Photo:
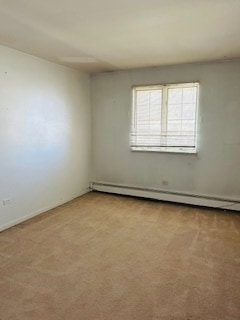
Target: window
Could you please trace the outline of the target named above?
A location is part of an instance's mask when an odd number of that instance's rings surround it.
[[[196,153],[197,116],[198,94],[199,83],[185,83],[183,84],[176,84],[134,87],[133,90],[132,128],[131,133],[131,149],[134,151],[150,151],[177,152]]]

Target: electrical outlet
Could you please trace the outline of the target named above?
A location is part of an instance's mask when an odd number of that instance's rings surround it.
[[[11,199],[4,199],[2,202],[4,207],[5,206],[12,204],[11,203]]]
[[[163,185],[167,186],[168,185],[168,181],[167,180],[163,180],[162,183]]]

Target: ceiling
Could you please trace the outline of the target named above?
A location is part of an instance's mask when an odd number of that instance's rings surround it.
[[[47,0],[0,0],[0,44],[61,64],[69,66],[86,72],[93,73],[144,67],[219,60],[240,58],[240,0]]]

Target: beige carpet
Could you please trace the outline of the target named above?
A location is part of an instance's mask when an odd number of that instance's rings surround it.
[[[240,214],[208,209],[203,209],[179,205],[97,193],[91,193],[40,216],[0,233],[0,320],[7,320],[131,320],[200,320],[236,320],[240,319]]]

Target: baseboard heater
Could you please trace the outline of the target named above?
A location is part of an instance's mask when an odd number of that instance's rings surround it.
[[[238,211],[240,211],[240,200],[228,199],[218,197],[204,196],[206,195],[188,194],[175,192],[146,188],[112,184],[99,182],[91,182],[90,187],[92,190],[110,193],[125,195],[147,198],[159,200],[172,202],[189,204],[193,205],[210,207],[224,209]]]

